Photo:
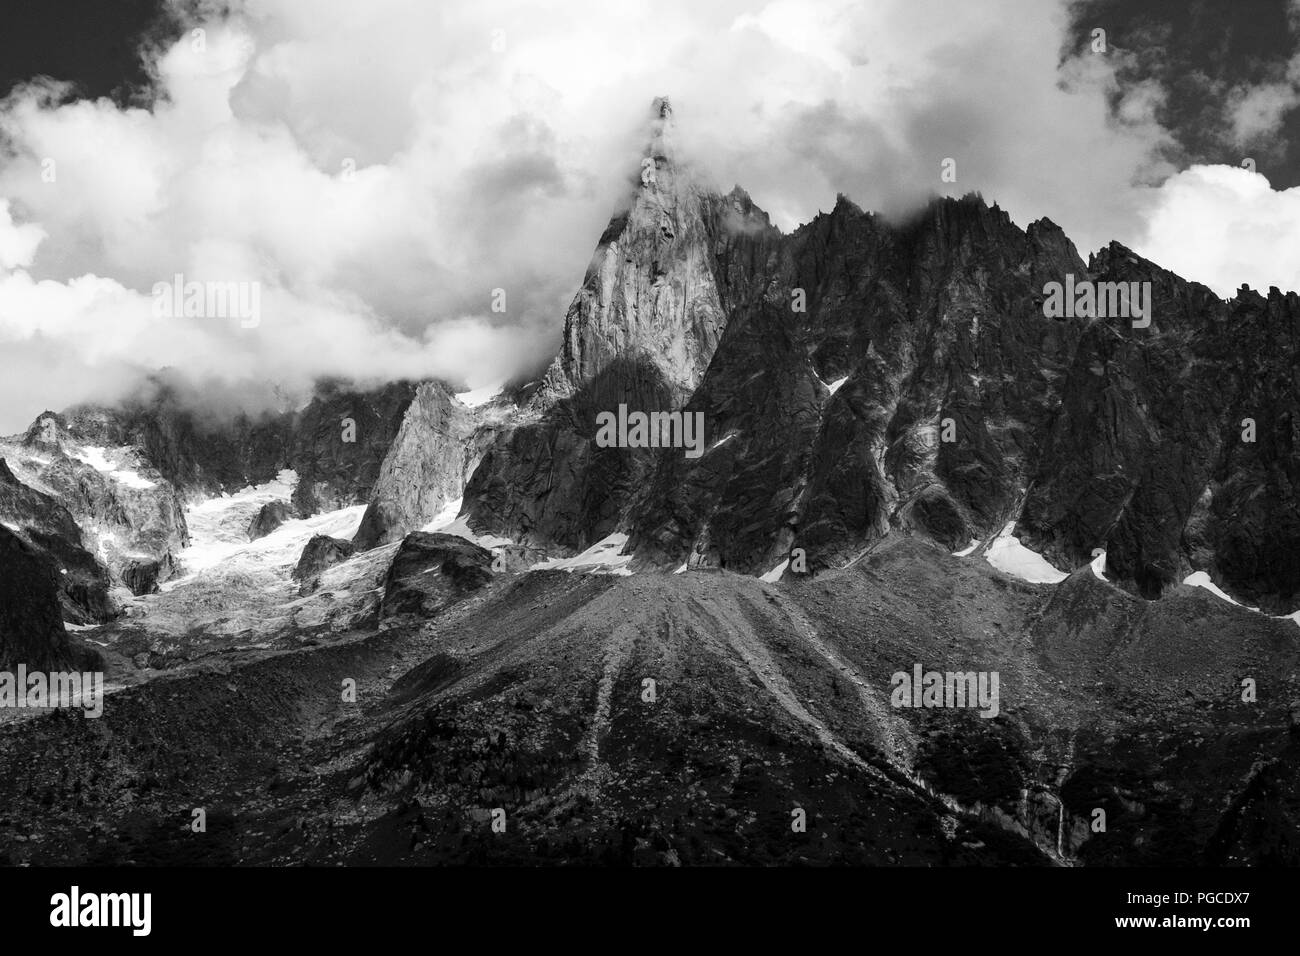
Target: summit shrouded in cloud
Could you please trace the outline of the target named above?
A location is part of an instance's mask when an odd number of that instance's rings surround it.
[[[167,43],[140,43],[153,95],[132,103],[83,95],[59,77],[30,77],[0,106],[0,431],[16,431],[43,408],[118,397],[149,372],[168,366],[200,383],[273,382],[292,394],[323,374],[374,380],[441,375],[475,387],[548,362],[590,249],[590,238],[633,190],[628,177],[645,142],[645,105],[662,92],[671,95],[690,162],[726,188],[739,182],[785,231],[832,207],[838,192],[888,215],[905,214],[933,193],[983,192],[1023,224],[1048,215],[1086,251],[1116,239],[1226,295],[1239,284],[1300,286],[1295,192],[1272,189],[1267,165],[1235,172],[1240,156],[1218,157],[1223,167],[1185,169],[1171,159],[1167,89],[1154,74],[1125,83],[1139,54],[1122,29],[1112,29],[1105,52],[1094,52],[1066,4],[1002,0],[963,5],[897,0],[868,6],[846,2],[570,3],[562,17],[524,3],[354,4],[251,0],[220,12],[207,4],[173,6],[180,25]],[[150,309],[152,287],[179,274],[189,281],[258,283],[263,319],[255,329],[217,318],[157,318]],[[1230,85],[1224,102],[1257,140],[1290,115],[1285,62],[1255,86]],[[940,180],[943,160],[955,159],[956,182]]]

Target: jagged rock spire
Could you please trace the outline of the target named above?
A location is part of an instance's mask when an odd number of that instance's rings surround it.
[[[626,211],[615,214],[600,240],[584,280],[567,313],[562,351],[547,376],[548,393],[567,394],[599,374],[615,357],[642,359],[655,366],[682,399],[698,384],[726,322],[710,265],[708,230],[701,210],[712,193],[698,185],[675,161],[673,108],[667,96],[652,101],[648,142],[642,158],[637,186]]]
[[[674,159],[673,149],[676,125],[673,111],[669,98],[661,96],[655,98],[652,104],[652,124],[648,156],[658,161],[670,162]]]

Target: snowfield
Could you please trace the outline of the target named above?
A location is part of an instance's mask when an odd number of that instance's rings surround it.
[[[1031,583],[1058,584],[1070,575],[1057,569],[1039,554],[1021,544],[1018,538],[1014,537],[1015,521],[1008,523],[996,539],[989,545],[985,557],[989,564],[997,569]]]
[[[248,541],[248,526],[264,505],[277,500],[289,501],[298,477],[292,470],[285,470],[273,481],[199,503],[186,510],[186,518],[192,544],[181,552],[182,575],[161,585],[163,592],[184,586],[208,571],[253,573],[263,571],[286,573],[296,565],[307,542],[316,534],[349,539],[355,534],[366,507],[359,505],[302,519],[289,520],[270,534],[256,541]]]
[[[454,397],[467,407],[474,408],[488,403],[499,394],[506,383],[505,379],[474,389],[460,393],[456,393]]]

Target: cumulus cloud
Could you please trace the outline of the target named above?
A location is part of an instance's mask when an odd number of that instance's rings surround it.
[[[1007,0],[955,5],[945,0],[717,0],[599,0],[542,5],[522,0],[370,0],[242,0],[229,16],[200,15],[180,41],[148,55],[160,98],[149,110],[70,98],[66,89],[44,81],[17,91],[0,110],[0,432],[19,428],[43,408],[122,394],[145,371],[169,365],[197,381],[274,382],[293,392],[322,374],[381,379],[438,375],[477,385],[543,362],[556,348],[564,313],[604,224],[627,196],[639,164],[650,100],[661,93],[674,98],[681,149],[723,189],[739,182],[787,230],[809,219],[843,191],[864,207],[900,213],[934,193],[979,190],[1023,224],[1046,214],[1086,249],[1147,236],[1145,215],[1180,198],[1150,189],[1175,171],[1153,159],[1168,139],[1155,117],[1162,92],[1156,84],[1128,91],[1115,112],[1117,56],[1060,50],[1069,22],[1065,3]],[[259,282],[263,317],[256,329],[222,319],[157,319],[150,310],[150,289],[180,272],[187,280]],[[956,159],[957,183],[940,182],[940,163]],[[506,292],[506,312],[491,311],[496,288]]]
[[[1146,235],[1134,246],[1142,255],[1179,274],[1200,281],[1225,298],[1231,297],[1243,283],[1262,291],[1274,285],[1284,290],[1300,290],[1300,187],[1274,191],[1264,175],[1244,169],[1215,165],[1195,166],[1170,178],[1153,195]]]

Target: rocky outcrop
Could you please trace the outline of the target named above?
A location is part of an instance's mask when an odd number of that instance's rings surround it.
[[[650,476],[654,458],[648,450],[596,446],[596,415],[621,403],[644,410],[671,410],[674,391],[655,366],[636,359],[621,359],[608,365],[596,378],[543,412],[540,419],[515,426],[491,444],[464,491],[464,509],[475,532],[502,535],[529,546],[579,551],[613,531],[632,500]]]
[[[59,595],[58,570],[50,557],[28,544],[5,526],[0,525],[0,670],[12,670],[21,664],[32,670],[55,671],[78,669],[97,660],[71,643],[63,623]]]
[[[58,592],[64,620],[77,624],[103,623],[116,614],[116,604],[109,595],[112,585],[109,570],[86,549],[82,533],[69,511],[53,498],[21,483],[14,475],[4,460],[0,457],[0,521],[36,550],[48,556],[58,570]]]
[[[316,396],[297,417],[288,463],[299,475],[292,502],[304,516],[370,502],[382,467],[419,387],[418,383],[397,382],[367,391],[334,382],[324,382],[318,387]]]
[[[169,554],[159,558],[135,559],[127,561],[120,570],[120,576],[123,583],[136,596],[158,593],[161,584],[176,573],[178,566],[176,561]]]
[[[835,209],[784,237],[738,188],[725,197],[702,190],[673,159],[661,126],[629,213],[614,218],[566,321],[564,346],[533,406],[538,420],[522,422],[491,447],[465,492],[471,527],[533,545],[580,550],[619,527],[629,528],[642,562],[663,566],[688,563],[767,571],[797,542],[822,566],[903,525],[955,544],[996,529],[1011,516],[1026,490],[1083,323],[1045,318],[1041,307],[1043,282],[1086,268],[1060,230],[1044,220],[1023,231],[977,197],[936,202],[908,223],[890,224],[839,197]],[[679,410],[704,416],[707,454],[688,458],[682,451],[595,447],[596,415],[621,405],[646,412]],[[705,336],[697,323],[646,324],[658,300],[642,296],[656,275],[685,276],[714,310]],[[654,236],[670,209],[676,217]],[[673,342],[647,338],[652,328]]]
[[[291,576],[302,584],[300,592],[304,594],[315,590],[319,576],[325,570],[346,560],[354,554],[355,550],[352,542],[323,535],[315,535],[307,543]]]
[[[297,519],[299,515],[293,505],[285,501],[272,501],[262,506],[258,513],[249,524],[248,535],[250,541],[257,540],[273,532],[287,521]]]
[[[134,445],[99,444],[112,436],[111,416],[85,410],[69,415],[42,414],[20,442],[0,441],[0,452],[7,460],[11,474],[68,513],[77,530],[66,524],[48,525],[42,530],[61,539],[62,546],[47,542],[40,546],[55,553],[83,547],[119,583],[126,566],[153,562],[162,581],[176,567],[175,557],[189,541],[181,499],[175,488]],[[74,553],[60,555],[70,561],[69,574],[87,563]]]
[[[416,532],[404,538],[386,574],[380,616],[385,621],[399,615],[416,614],[427,616],[434,614],[441,608],[484,586],[492,577],[492,553],[456,535]]]
[[[1197,406],[1212,405],[1218,440],[1202,439],[1202,446],[1216,444],[1220,450],[1204,486],[1197,488],[1184,536],[1190,566],[1208,571],[1241,600],[1287,614],[1300,606],[1300,463],[1300,389],[1295,371],[1300,360],[1300,296],[1273,288],[1266,297],[1245,289],[1230,303],[1224,320],[1211,323],[1211,353],[1226,356],[1231,382],[1228,404],[1206,382],[1207,399]]]
[[[214,414],[196,410],[203,408],[202,396],[187,394],[164,384],[157,384],[148,397],[129,400],[115,408],[85,405],[70,408],[61,416],[71,440],[91,446],[134,448],[185,499],[200,499],[272,480],[286,465],[293,427],[293,414],[284,412]]]
[[[382,464],[372,497],[354,539],[357,548],[365,550],[396,540],[428,523],[449,502],[460,498],[467,479],[479,459],[475,416],[439,382],[429,382],[420,387]]]

